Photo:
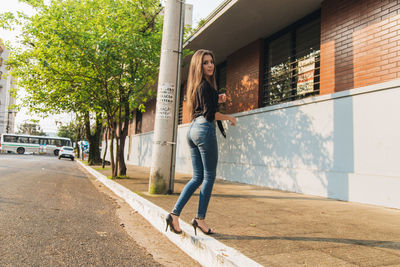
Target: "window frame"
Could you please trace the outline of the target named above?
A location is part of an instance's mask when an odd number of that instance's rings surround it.
[[[315,50],[315,55],[312,55],[313,52],[304,56],[305,57],[311,55],[314,57],[313,82],[313,88],[312,92],[307,92],[299,94],[297,91],[299,90],[298,86],[299,68],[298,64],[301,57],[297,58],[297,46],[298,30],[307,25],[315,21],[319,22],[319,30],[321,26],[321,9],[319,9],[281,30],[264,39],[263,79],[261,98],[261,107],[270,106],[318,95],[320,91],[319,81],[320,69],[320,54],[321,32],[318,33],[318,50]],[[280,93],[282,93],[282,97],[278,101],[274,100],[271,100],[271,80],[272,76],[270,74],[271,70],[269,48],[270,50],[270,44],[289,33],[289,43],[288,64],[289,72],[289,86],[288,90],[283,89]],[[283,97],[284,92],[288,93],[288,96]],[[306,58],[302,60],[308,60]]]

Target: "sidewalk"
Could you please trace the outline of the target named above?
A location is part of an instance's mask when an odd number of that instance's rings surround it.
[[[386,208],[349,202],[338,201],[324,198],[274,190],[263,187],[234,183],[217,180],[214,188],[207,215],[207,223],[217,233],[211,237],[234,249],[263,266],[400,266],[400,210]],[[121,185],[165,210],[170,211],[183,187],[191,177],[183,174],[176,174],[174,195],[151,195],[147,194],[148,188],[149,168],[128,165],[128,179],[113,180]],[[181,220],[190,223],[196,212],[199,194],[197,190],[184,209],[181,215]],[[94,168],[101,173],[109,177],[111,171]]]

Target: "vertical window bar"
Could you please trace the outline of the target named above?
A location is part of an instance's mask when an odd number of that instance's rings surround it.
[[[294,101],[296,98],[296,83],[297,78],[296,74],[297,70],[296,53],[296,33],[297,32],[293,31],[291,33],[291,47],[292,47],[291,51],[292,51],[290,63],[289,62],[291,69],[291,76],[292,74],[291,81],[290,90],[291,90],[290,94],[291,96],[290,100]]]

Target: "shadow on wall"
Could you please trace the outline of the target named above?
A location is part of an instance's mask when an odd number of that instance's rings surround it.
[[[328,173],[328,197],[345,200],[349,200],[350,195],[349,188],[349,175],[354,173],[354,130],[353,97],[345,97],[345,98],[335,100],[333,104],[334,113],[333,114],[333,149],[334,153],[333,158],[333,170],[338,171],[335,173]],[[354,88],[354,76],[353,53],[353,38],[349,38],[345,40],[348,52],[344,55],[341,53],[336,53],[340,48],[337,41],[335,39],[335,92],[346,90],[342,93],[348,95],[349,90]],[[343,46],[343,41],[340,45]]]
[[[341,100],[334,101],[333,107],[334,111],[333,120],[334,129],[333,134],[333,165],[332,172],[327,173],[328,181],[328,186],[327,190],[329,198],[335,198],[343,200],[349,200],[349,175],[354,172],[354,140],[353,107],[353,101],[352,97],[348,97]]]
[[[231,178],[235,181],[266,186],[279,189],[302,192],[303,184],[308,181],[303,181],[308,172],[314,176],[321,170],[327,170],[333,165],[329,159],[332,157],[327,145],[332,142],[330,134],[318,133],[315,129],[311,118],[296,107],[292,107],[238,118],[238,127],[229,127],[227,139],[220,142],[220,176]],[[320,186],[327,187],[327,182],[322,176],[317,175]]]
[[[219,159],[218,176],[234,181],[250,184],[265,186],[272,188],[348,200],[348,193],[347,174],[342,177],[342,165],[348,165],[347,160],[353,156],[347,148],[339,149],[343,146],[348,147],[353,147],[352,141],[347,138],[352,135],[347,126],[352,125],[352,120],[348,120],[347,114],[342,122],[342,114],[337,114],[333,111],[339,108],[342,113],[350,108],[348,99],[333,100],[342,102],[336,106],[330,101],[308,104],[299,106],[285,107],[256,114],[243,115],[239,114],[237,127],[227,126],[227,139],[219,138]],[[347,158],[342,158],[343,154]],[[334,120],[335,116],[338,121]]]
[[[133,142],[131,147],[129,164],[133,164],[134,165],[150,167],[151,165],[152,151],[152,147],[153,143],[152,140],[153,136],[153,132],[148,133],[136,135],[133,138]]]
[[[322,196],[344,200],[349,200],[349,175],[354,173],[354,140],[353,97],[344,97],[326,101],[297,106],[290,106],[294,103],[277,105],[275,110],[269,108],[266,112],[244,115],[239,114],[238,127],[229,127],[227,139],[220,138],[218,176],[234,181],[265,186],[278,189]],[[335,92],[352,89],[354,85],[353,46],[353,38],[346,38],[346,53],[342,53],[343,42],[338,44],[336,40],[327,40],[333,41],[334,67],[334,84]],[[228,96],[228,112],[232,106],[238,107],[240,111],[248,110],[248,104],[253,97],[251,88],[258,87],[252,80],[250,76],[243,76],[240,83],[236,86],[232,96]]]

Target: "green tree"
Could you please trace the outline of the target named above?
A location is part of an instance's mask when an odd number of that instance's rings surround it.
[[[19,130],[16,132],[19,134],[33,135],[42,136],[46,136],[46,133],[44,133],[37,121],[30,121],[26,120],[19,126]]]
[[[158,0],[77,0],[51,1],[48,5],[40,0],[24,0],[37,10],[37,14],[31,17],[23,15],[14,18],[9,12],[0,16],[0,22],[3,27],[10,27],[10,19],[23,26],[22,42],[26,48],[18,50],[13,49],[8,63],[13,69],[13,74],[19,78],[19,85],[27,90],[28,94],[24,102],[31,110],[44,113],[54,113],[66,111],[72,111],[84,117],[90,148],[94,150],[99,147],[102,124],[106,122],[112,137],[116,139],[116,159],[110,157],[114,176],[127,174],[124,158],[124,146],[130,120],[135,109],[144,109],[143,103],[155,95],[153,88],[158,68],[162,28],[162,20],[159,14],[161,7]],[[99,151],[95,151],[92,156],[100,160]],[[93,128],[90,124],[91,120],[97,122]],[[110,155],[114,155],[112,145]],[[91,159],[91,154],[89,150],[89,164]]]
[[[58,129],[57,135],[60,137],[64,137],[69,138],[73,141],[75,142],[76,140],[75,135],[75,131],[74,126],[71,122],[69,125],[64,126],[60,126]]]
[[[76,120],[66,125],[62,125],[58,127],[58,131],[57,135],[60,137],[64,137],[69,138],[74,142],[76,142],[82,139],[84,131],[84,127],[82,122],[80,120]]]

